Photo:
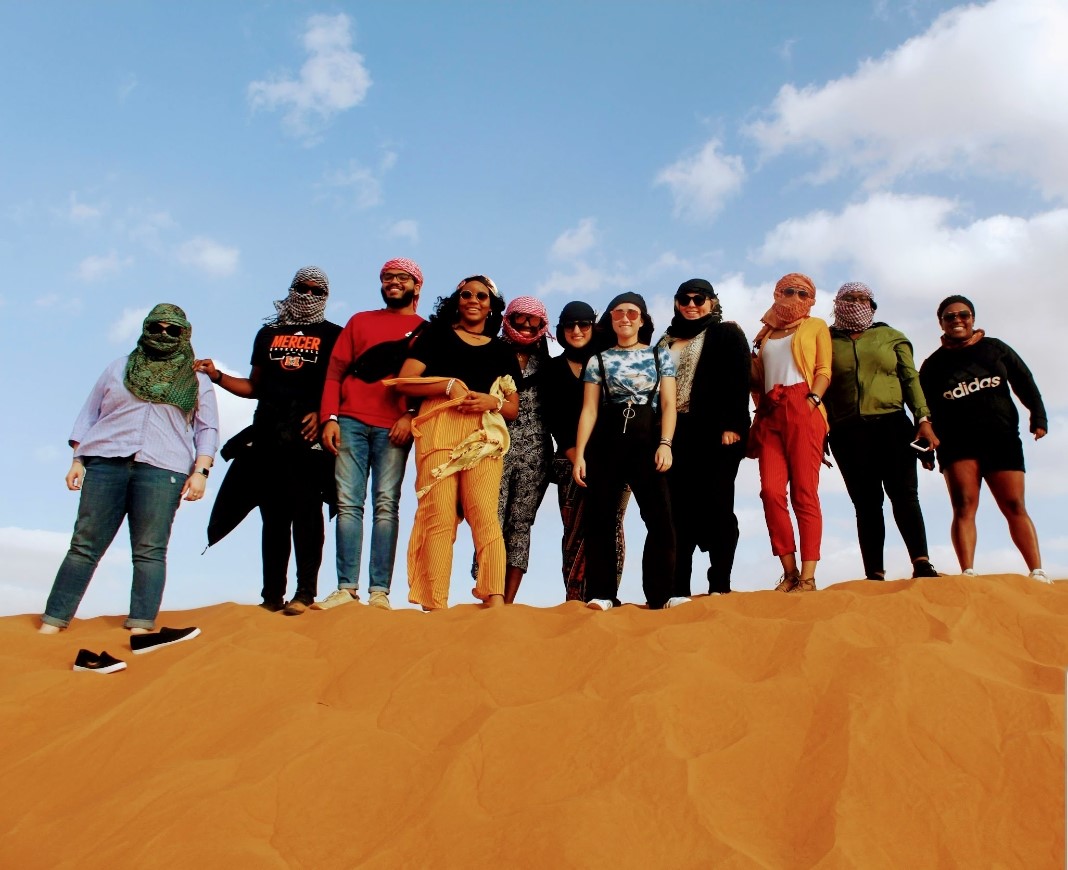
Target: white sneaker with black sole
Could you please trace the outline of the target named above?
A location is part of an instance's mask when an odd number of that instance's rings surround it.
[[[612,600],[604,599],[592,599],[587,604],[587,608],[595,610],[605,611],[610,610],[614,606]]]
[[[134,635],[130,636],[130,645],[134,654],[141,654],[150,652],[161,648],[192,639],[200,634],[200,629],[195,627],[176,629],[164,627],[157,632]]]

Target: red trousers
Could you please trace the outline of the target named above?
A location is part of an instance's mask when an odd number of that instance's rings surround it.
[[[797,523],[800,540],[800,557],[802,561],[819,561],[823,522],[818,487],[827,427],[822,413],[806,397],[810,389],[804,382],[786,387],[777,385],[762,398],[755,425],[759,430],[760,449],[758,459],[762,501],[774,556],[780,556],[798,552],[787,502],[787,487]]]

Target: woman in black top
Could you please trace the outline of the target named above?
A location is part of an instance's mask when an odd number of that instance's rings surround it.
[[[417,467],[416,485],[419,502],[408,549],[409,600],[427,610],[447,607],[456,528],[461,515],[471,527],[479,576],[473,594],[487,605],[504,604],[505,547],[497,514],[503,455],[510,445],[506,421],[516,419],[520,407],[516,383],[521,378],[515,352],[494,336],[500,327],[504,303],[494,283],[486,276],[472,276],[461,281],[453,295],[440,299],[428,326],[416,341],[395,382],[399,392],[423,398],[420,413],[413,422]]]
[[[562,548],[562,567],[566,600],[584,601],[586,590],[586,553],[584,527],[586,491],[573,480],[573,465],[578,420],[583,400],[582,372],[594,349],[592,338],[596,314],[591,306],[581,301],[573,301],[563,307],[556,328],[556,337],[563,349],[563,354],[548,360],[541,386],[541,400],[546,420],[556,444],[556,454],[553,464],[552,475],[558,487],[558,500],[563,527]],[[616,585],[617,591],[622,575],[625,552],[623,521],[631,490],[627,486],[623,491],[616,513]]]
[[[704,279],[690,279],[679,286],[674,299],[675,316],[658,345],[669,349],[676,366],[677,420],[673,442],[674,462],[668,476],[676,535],[676,563],[674,596],[690,596],[693,551],[698,547],[709,554],[709,593],[730,593],[730,578],[740,532],[734,509],[736,479],[750,425],[749,404],[750,356],[746,336],[735,322],[723,322],[720,303],[712,285]]]
[[[1048,424],[1043,402],[1030,370],[1010,346],[974,328],[975,306],[963,295],[948,296],[938,307],[938,317],[943,331],[942,344],[920,367],[920,381],[930,407],[933,426],[940,440],[937,453],[953,506],[951,537],[963,574],[973,575],[977,534],[975,520],[982,481],[986,482],[1008,523],[1011,538],[1021,553],[1033,579],[1049,583],[1050,579],[1042,569],[1038,538],[1024,501],[1024,457],[1019,432],[1019,416],[1009,386],[1030,412],[1030,430],[1037,441],[1046,435]]]

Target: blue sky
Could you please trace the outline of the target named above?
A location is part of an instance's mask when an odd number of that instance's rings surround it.
[[[393,255],[417,259],[426,274],[423,309],[472,271],[492,275],[506,297],[535,293],[555,313],[573,298],[601,307],[622,289],[644,292],[661,333],[677,284],[701,276],[717,286],[725,312],[752,337],[780,274],[806,271],[820,289],[815,313],[828,316],[834,290],[845,280],[864,280],[875,289],[881,317],[910,335],[920,361],[937,346],[936,302],[961,291],[977,303],[977,324],[1018,349],[1035,372],[1051,417],[1051,435],[1026,444],[1028,499],[1050,573],[1068,577],[1068,481],[1064,473],[1068,392],[1053,319],[1066,262],[1068,109],[1060,88],[1068,78],[1068,7],[1055,0],[1009,0],[965,6],[942,2],[739,3],[228,3],[0,3],[0,30],[9,35],[0,60],[0,260],[10,278],[0,290],[0,328],[9,359],[0,512],[0,613],[39,612],[70,535],[77,499],[64,488],[70,425],[101,369],[133,346],[142,317],[156,301],[180,303],[194,324],[194,348],[230,372],[245,374],[254,333],[299,266],[317,264],[331,276],[330,318],[342,324],[355,311],[379,306],[377,269]],[[209,502],[181,507],[172,539],[166,609],[259,598],[258,518],[202,556]],[[771,588],[778,575],[760,510],[754,462],[744,464],[737,502],[744,529],[733,581],[737,589]],[[826,521],[821,586],[861,575],[853,514],[836,468],[821,485]],[[533,561],[519,600],[546,606],[562,600],[556,492],[550,488],[535,528]],[[126,613],[130,570],[125,529],[99,570],[79,614]],[[988,495],[980,509],[977,570],[987,573],[1025,570]],[[941,477],[928,473],[920,484],[933,562],[944,570],[957,570],[948,540],[949,506]],[[640,600],[639,557],[644,530],[633,508],[624,598]],[[405,601],[404,544],[415,505],[408,474],[393,605]],[[468,603],[469,535],[461,528],[451,602]],[[221,393],[225,438],[251,418],[252,404]],[[907,575],[907,556],[890,521],[886,559],[891,577]],[[323,593],[335,586],[331,525],[320,584]]]

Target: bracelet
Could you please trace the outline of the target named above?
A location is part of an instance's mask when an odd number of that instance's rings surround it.
[[[498,405],[496,410],[499,412],[501,411],[503,407],[504,401],[503,397],[496,397]]]
[[[665,438],[661,438],[659,442],[660,445],[665,446],[672,447],[672,439]]]
[[[418,408],[408,407],[406,409],[406,413],[412,415],[413,417],[418,415],[419,410]]]
[[[814,400],[816,406],[819,407],[822,403],[822,398],[818,395],[812,392],[807,394],[806,399]]]
[[[218,378],[212,381],[214,384],[221,385],[221,381],[224,373],[220,371],[217,371]]]
[[[450,378],[448,382],[446,387],[445,392],[446,397],[449,397],[453,386],[455,383],[456,378]]]

